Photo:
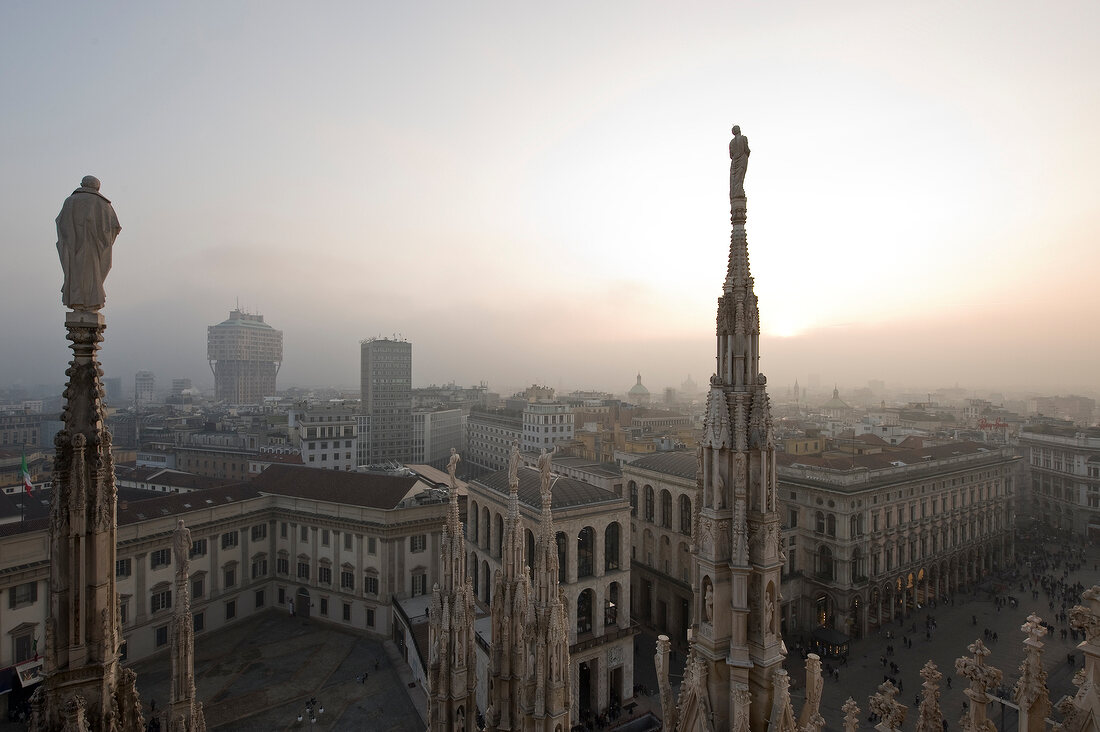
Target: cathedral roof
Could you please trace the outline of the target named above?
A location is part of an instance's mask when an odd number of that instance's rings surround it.
[[[645,456],[631,462],[629,466],[685,478],[696,479],[697,459],[695,453],[685,452],[661,452]]]
[[[552,502],[550,507],[554,510],[589,505],[622,501],[623,499],[614,493],[582,481],[563,476],[555,476],[552,483]],[[518,493],[518,501],[537,512],[541,511],[541,474],[536,468],[526,466],[518,471],[519,482]],[[481,477],[473,481],[506,497],[509,496],[508,471],[504,469]]]

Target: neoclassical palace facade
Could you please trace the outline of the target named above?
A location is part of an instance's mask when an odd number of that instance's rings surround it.
[[[977,582],[1012,560],[1015,493],[1014,474],[1019,460],[1009,448],[991,449],[973,442],[952,442],[929,447],[882,454],[853,456],[838,460],[779,454],[778,469],[784,510],[782,535],[786,561],[784,574],[782,618],[784,633],[829,628],[859,639],[893,619],[904,618],[930,601]]]

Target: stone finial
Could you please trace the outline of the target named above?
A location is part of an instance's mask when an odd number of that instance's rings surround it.
[[[891,682],[887,681],[880,685],[877,692],[869,698],[869,704],[871,712],[878,717],[879,721],[875,728],[881,732],[895,732],[899,730],[905,719],[907,711],[907,707],[899,703],[896,698],[898,690]]]
[[[955,667],[957,673],[971,682],[969,688],[964,691],[969,700],[969,709],[964,718],[964,728],[969,729],[982,730],[986,729],[988,706],[990,699],[988,692],[1000,685],[1003,675],[1001,671],[986,664],[986,658],[991,654],[987,647],[978,639],[967,647],[973,657],[962,656],[956,660]]]
[[[860,722],[860,716],[861,710],[854,698],[849,697],[841,708],[844,713],[844,732],[857,732]]]
[[[820,704],[823,687],[823,681],[820,657],[814,653],[808,653],[806,660],[806,698],[799,719],[799,727],[805,732],[819,732],[823,729],[825,721],[820,712]]]
[[[1040,639],[1048,633],[1047,629],[1037,615],[1031,614],[1020,628],[1027,636],[1024,642],[1025,656],[1020,666],[1020,677],[1015,687],[1014,697],[1019,705],[1020,713],[1020,730],[1028,732],[1043,732],[1045,728],[1045,719],[1051,712],[1051,703],[1047,686],[1047,676],[1041,659],[1043,644]]]
[[[1085,633],[1085,640],[1077,646],[1084,656],[1084,667],[1073,677],[1073,682],[1079,689],[1074,697],[1065,696],[1058,702],[1057,708],[1063,719],[1060,732],[1081,732],[1094,729],[1100,717],[1100,645],[1100,585],[1095,585],[1082,593],[1083,603],[1074,607],[1070,613],[1070,626]]]
[[[938,670],[934,662],[928,660],[920,672],[923,681],[921,699],[918,711],[917,732],[942,732],[943,726],[943,716],[939,702],[940,694],[939,684],[942,679],[942,675]]]
[[[667,729],[675,730],[677,725],[677,711],[669,678],[669,659],[671,644],[668,635],[658,635],[656,646],[655,665],[662,709],[662,718]]]
[[[510,451],[508,465],[508,472],[507,474],[509,487],[511,492],[517,492],[519,483],[518,472],[521,462],[521,458],[518,440],[513,440]]]

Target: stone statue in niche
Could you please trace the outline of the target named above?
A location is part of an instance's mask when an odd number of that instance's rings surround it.
[[[56,244],[64,275],[62,299],[64,305],[74,310],[97,311],[105,305],[104,282],[112,263],[112,247],[121,227],[109,199],[99,193],[100,181],[92,175],[83,177],[80,186],[65,201],[55,221],[58,239]]]

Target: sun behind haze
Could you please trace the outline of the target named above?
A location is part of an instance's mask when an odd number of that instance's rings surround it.
[[[122,222],[107,289],[105,370],[128,379],[137,368],[209,384],[205,332],[239,302],[286,333],[281,385],[356,385],[360,338],[399,333],[414,343],[414,385],[446,382],[626,389],[640,370],[651,389],[678,385],[689,373],[702,384],[712,368],[714,308],[724,274],[729,238],[727,143],[731,124],[740,124],[753,149],[747,175],[749,248],[764,330],[762,368],[780,385],[814,372],[827,381],[1070,389],[1093,387],[1100,349],[1088,326],[1096,317],[1100,96],[1096,92],[1100,7],[1095,3],[570,3],[453,3],[5,4],[0,7],[0,125],[5,173],[0,182],[6,352],[0,383],[62,383],[66,359],[53,218],[85,173],[98,175]]]

